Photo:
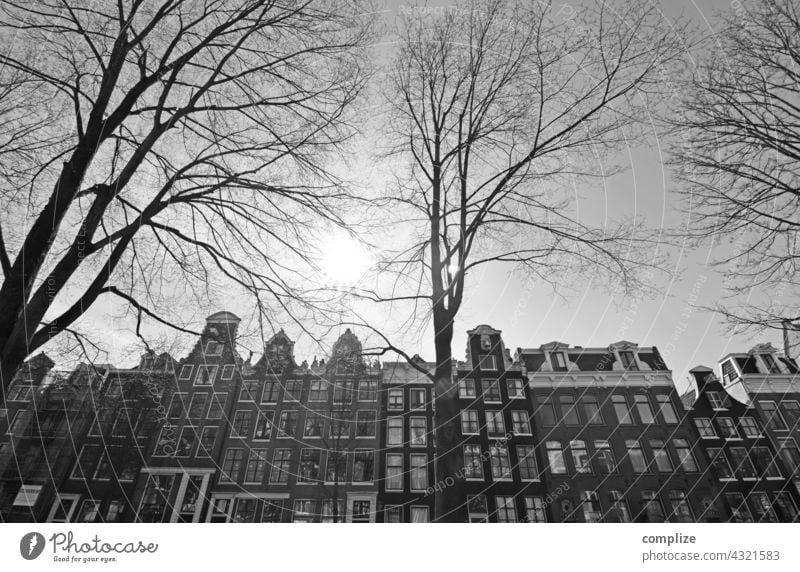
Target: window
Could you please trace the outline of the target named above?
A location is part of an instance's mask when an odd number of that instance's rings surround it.
[[[353,500],[352,505],[352,523],[369,523],[371,516],[371,502],[368,500]]]
[[[642,500],[644,508],[644,512],[648,522],[664,522],[665,518],[663,508],[659,499],[655,491],[642,491]]]
[[[587,448],[585,441],[581,440],[574,440],[570,442],[570,448],[573,462],[576,472],[580,474],[591,474],[592,470]]]
[[[183,393],[175,393],[172,397],[170,404],[168,416],[174,419],[179,419],[184,418],[186,414],[185,405],[184,403],[187,396]]]
[[[776,522],[777,520],[767,495],[765,492],[756,492],[754,491],[749,494],[748,500],[751,507],[755,522]]]
[[[800,452],[795,441],[791,439],[784,439],[780,444],[779,454],[783,461],[788,471],[792,474],[796,473],[800,465]]]
[[[384,522],[389,523],[403,523],[403,506],[391,506],[387,505],[385,508],[385,513]]]
[[[288,437],[295,437],[296,435],[298,417],[296,411],[283,411],[280,416],[278,430],[279,431],[278,436],[283,438]]]
[[[524,481],[531,481],[538,480],[539,478],[535,457],[535,448],[531,445],[521,445],[516,447],[520,477]]]
[[[426,506],[410,506],[411,520],[412,523],[425,523],[429,522],[429,508]]]
[[[639,473],[647,472],[647,463],[641,446],[639,442],[634,440],[626,440],[626,447],[628,451],[628,455],[632,465],[634,472]]]
[[[601,522],[602,516],[602,512],[598,495],[595,491],[583,491],[581,494],[581,500],[583,509],[584,521],[588,523],[592,523]]]
[[[488,504],[485,495],[467,495],[467,505],[469,518],[469,522],[488,522]]]
[[[525,397],[524,387],[523,380],[519,379],[508,379],[506,383],[507,383],[507,390],[509,399],[524,399]]]
[[[77,522],[82,522],[87,523],[96,521],[99,515],[101,502],[93,499],[87,499],[83,501],[77,520]]]
[[[479,429],[478,414],[476,410],[467,409],[461,411],[461,424],[462,434],[479,434]]]
[[[95,445],[84,445],[80,452],[75,466],[71,474],[71,478],[76,479],[87,479],[91,478],[94,469],[101,456],[101,450],[99,446]]]
[[[410,437],[412,446],[425,446],[427,443],[427,425],[425,417],[410,417]]]
[[[425,409],[426,405],[426,390],[423,388],[413,388],[409,390],[410,394],[410,405],[411,409]]]
[[[237,437],[245,438],[249,436],[251,428],[251,411],[247,410],[237,410],[234,416],[232,436]]]
[[[390,410],[403,410],[404,406],[403,397],[403,389],[390,389],[388,392],[388,399],[387,408]]]
[[[609,512],[609,521],[612,522],[626,523],[631,522],[631,519],[628,504],[621,491],[615,490],[611,490],[609,493],[609,503],[611,504],[611,508]]]
[[[712,423],[710,419],[706,418],[696,418],[694,421],[697,429],[701,438],[716,438],[717,436]]]
[[[334,403],[341,404],[348,404],[352,402],[352,382],[348,381],[340,381],[334,386],[333,399]]]
[[[243,449],[237,448],[227,448],[223,462],[222,473],[220,476],[220,481],[236,481],[244,460],[244,453]]]
[[[500,389],[498,380],[494,379],[482,379],[483,397],[485,403],[501,403],[501,398]]]
[[[353,482],[369,482],[373,481],[374,463],[374,451],[370,449],[356,449],[354,453],[353,476]]]
[[[512,419],[512,428],[515,435],[530,435],[531,431],[529,422],[526,411],[511,411]]]
[[[346,451],[333,450],[329,450],[327,454],[327,461],[325,477],[325,481],[329,483],[341,483],[346,481],[347,469],[347,455]]]
[[[562,419],[566,425],[580,425],[580,421],[577,408],[575,406],[575,398],[570,395],[562,395],[559,399]]]
[[[255,380],[243,380],[239,396],[239,401],[256,401],[258,393],[259,382]]]
[[[743,417],[739,419],[739,423],[742,433],[747,437],[752,438],[756,438],[760,437],[760,429],[757,422],[755,418],[749,417]]]
[[[473,379],[462,379],[458,381],[459,395],[460,398],[472,398],[476,397],[476,393],[475,382]]]
[[[752,450],[753,457],[756,465],[759,469],[760,476],[769,479],[781,479],[782,477],[780,471],[775,462],[775,460],[768,447],[758,446],[760,447],[753,447]]]
[[[181,457],[189,457],[194,449],[195,441],[196,438],[195,427],[186,426],[182,428],[174,456]]]
[[[261,403],[276,403],[278,398],[280,387],[279,383],[276,381],[266,381],[263,388],[262,393]]]
[[[350,434],[351,424],[349,420],[345,419],[332,419],[329,426],[330,428],[330,433],[329,435],[331,439],[336,439],[340,440],[349,438]]]
[[[618,423],[624,425],[633,423],[625,396],[619,395],[612,395],[612,401],[618,421]]]
[[[493,371],[497,370],[496,361],[494,356],[490,355],[483,355],[479,357],[479,369],[483,371]]]
[[[427,464],[427,455],[411,454],[410,459],[411,485],[411,490],[416,491],[424,490],[428,487]]]
[[[241,498],[236,500],[233,516],[233,522],[244,523],[250,523],[254,522],[257,503],[255,498]]]
[[[214,426],[205,426],[202,431],[200,442],[197,453],[198,456],[210,457],[212,453],[218,431],[218,427]]]
[[[209,393],[202,392],[204,393],[197,393],[192,396],[191,403],[188,414],[189,418],[202,418],[204,413]]]
[[[780,410],[785,421],[788,426],[789,427],[794,429],[800,427],[800,403],[797,401],[780,401]]]
[[[547,441],[546,446],[549,466],[552,474],[566,474],[567,472],[563,453],[562,446],[560,441]]]
[[[492,476],[494,480],[511,480],[511,471],[507,448],[504,446],[495,445],[490,448],[490,456]]]
[[[483,469],[480,446],[476,445],[463,445],[464,461],[464,470],[465,478],[470,479],[483,479]]]
[[[28,385],[19,384],[15,383],[9,390],[7,394],[7,401],[28,401],[32,392],[32,386]]]
[[[181,380],[187,380],[191,378],[192,368],[193,370],[193,365],[186,364],[188,365],[183,365],[180,373],[179,378]]]
[[[403,417],[390,417],[387,422],[387,445],[403,445]],[[462,417],[463,419],[463,412]]]
[[[543,425],[548,426],[552,426],[556,425],[556,419],[553,404],[550,398],[541,398],[541,402],[537,412],[540,416]]]
[[[300,462],[298,477],[298,483],[308,483],[319,482],[322,457],[322,452],[318,449],[301,449]]]
[[[685,492],[680,490],[671,490],[669,494],[669,500],[672,511],[670,517],[672,522],[685,523],[692,523],[694,520]]]
[[[222,418],[223,412],[223,406],[227,398],[227,393],[211,393],[211,402],[207,416],[207,419],[218,419]]]
[[[497,507],[497,521],[500,523],[512,523],[517,522],[517,517],[514,496],[495,496]]]
[[[267,449],[250,449],[248,461],[245,473],[245,483],[261,483],[264,478],[266,467]]]
[[[542,523],[547,521],[544,501],[542,497],[529,497],[524,497],[526,521],[530,523]]]
[[[488,435],[505,435],[505,425],[502,411],[485,410],[486,418],[486,424]]]
[[[235,369],[235,365],[231,364],[223,365],[221,376],[221,380],[231,380],[233,377]]]
[[[269,440],[271,436],[271,432],[273,420],[273,411],[266,411],[259,413],[256,419],[256,425],[253,439],[258,440]]]
[[[403,458],[401,454],[386,454],[386,490],[395,490],[399,491],[403,490]]]
[[[722,373],[722,379],[724,384],[728,385],[733,382],[739,378],[732,360],[728,360],[723,363],[721,367]]]
[[[197,372],[194,385],[199,386],[212,386],[216,375],[217,369],[217,365],[198,365]]]
[[[375,410],[359,410],[356,415],[356,437],[361,437],[372,438],[376,436],[376,429],[377,415]]]
[[[715,410],[725,410],[724,400],[719,392],[713,391],[709,391],[706,393],[710,406]]]
[[[766,354],[760,354],[767,368],[767,373],[772,374],[780,374],[781,372],[775,359],[772,354],[764,353]]]
[[[654,418],[649,401],[646,395],[640,394],[634,395],[634,401],[637,412],[638,412],[641,423],[646,424],[654,423]]]
[[[358,387],[358,401],[373,402],[377,400],[377,381],[373,379],[369,379],[365,380],[360,380]]]
[[[650,440],[649,445],[652,450],[657,470],[660,472],[672,472],[673,468],[672,463],[667,450],[665,442],[660,440]]]
[[[684,439],[673,439],[673,445],[677,454],[678,466],[687,472],[694,472],[698,471],[698,467],[691,450],[688,440]]]
[[[734,474],[738,477],[744,479],[756,479],[756,471],[749,457],[745,448],[741,447],[731,447],[729,451],[730,456],[734,470]]]
[[[105,522],[118,522],[124,509],[124,505],[123,501],[117,500],[110,501],[108,506],[106,512]]]
[[[270,473],[269,483],[279,483],[283,484],[288,483],[288,478],[290,474],[291,453],[291,449],[276,449],[274,454],[271,475]]]
[[[708,454],[713,471],[719,480],[729,480],[733,478],[733,472],[729,463],[722,449],[718,448],[708,448]]]
[[[284,401],[299,401],[301,398],[303,382],[300,380],[288,380],[285,385],[284,392]]]
[[[669,395],[658,394],[656,398],[659,405],[659,411],[664,422],[668,424],[675,424],[679,423],[679,420]]]
[[[319,414],[309,410],[306,415],[306,419],[303,434],[303,438],[322,438],[324,429],[324,418]]]
[[[328,402],[328,384],[326,381],[319,379],[311,380],[310,386],[309,397],[309,402]]]
[[[567,368],[566,363],[563,352],[558,351],[550,352],[550,359],[552,368],[557,371],[565,371]]]
[[[600,468],[600,472],[610,474],[615,472],[616,466],[614,455],[608,441],[604,440],[594,440],[595,455],[594,456]]]
[[[721,436],[727,439],[740,439],[736,427],[735,423],[732,418],[724,417],[718,417],[717,422]]]
[[[209,341],[206,343],[204,355],[207,356],[219,356],[222,354],[223,344],[216,341]]]
[[[780,492],[775,494],[775,499],[773,506],[780,515],[783,522],[794,522],[797,520],[798,512],[796,507],[789,493],[785,492]]]
[[[740,493],[727,493],[725,494],[728,505],[731,507],[732,513],[731,522],[753,522],[752,516],[745,502],[743,495]]]
[[[316,501],[307,499],[295,499],[293,506],[293,515],[292,522],[304,522],[308,523],[313,522],[316,515],[317,514]]]
[[[629,370],[638,370],[639,368],[634,355],[634,351],[620,351],[619,355],[624,369]]]
[[[593,396],[586,396],[581,399],[583,404],[584,414],[589,424],[600,425],[604,423],[597,398]]]

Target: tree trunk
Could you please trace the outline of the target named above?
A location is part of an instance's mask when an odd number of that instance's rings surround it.
[[[435,342],[436,358],[435,383],[435,410],[434,423],[436,455],[434,493],[436,522],[467,522],[465,483],[463,477],[463,458],[460,435],[457,383],[454,383],[452,368],[452,352],[453,324],[451,318],[436,315],[444,312],[434,311]]]

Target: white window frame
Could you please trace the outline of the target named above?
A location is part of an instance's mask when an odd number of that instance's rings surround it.
[[[179,380],[187,380],[191,379],[193,370],[193,364],[184,364],[181,369],[179,376]]]
[[[235,364],[225,364],[222,369],[221,376],[221,380],[229,380],[233,379],[234,374],[235,370]]]

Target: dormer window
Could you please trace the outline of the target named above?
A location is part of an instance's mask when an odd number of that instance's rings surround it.
[[[767,367],[767,373],[773,374],[777,374],[781,373],[779,368],[773,355],[769,353],[761,354],[762,359]]]
[[[550,355],[551,364],[554,370],[566,370],[566,363],[563,352],[557,351],[553,351]]]
[[[619,353],[622,364],[625,370],[639,370],[633,351],[625,350],[627,351],[620,351]]]

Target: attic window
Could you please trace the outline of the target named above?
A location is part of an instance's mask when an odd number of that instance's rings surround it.
[[[727,385],[734,382],[739,379],[738,374],[732,360],[728,360],[722,363],[722,372],[723,384]]]
[[[639,369],[635,359],[633,351],[620,351],[619,355],[624,368],[628,370],[637,370]]]
[[[483,356],[480,356],[479,361],[479,366],[480,370],[488,370],[492,371],[497,369],[495,357],[491,355],[487,355]]]
[[[206,343],[205,356],[218,356],[222,354],[222,344],[218,342],[214,341],[210,341]]]
[[[781,373],[781,372],[777,364],[773,355],[769,353],[765,353],[761,355],[761,356],[768,370],[767,374],[768,373],[773,374],[777,374]]]
[[[563,352],[559,351],[555,351],[550,354],[551,363],[554,370],[566,370],[566,363]]]

